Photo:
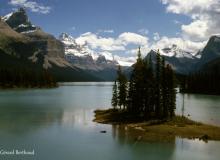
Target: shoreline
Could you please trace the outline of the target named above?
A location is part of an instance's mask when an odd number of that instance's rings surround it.
[[[111,109],[105,110],[94,110],[95,115],[95,119],[92,121],[99,123],[105,124],[118,125],[126,128],[125,132],[131,133],[134,139],[141,141],[152,142],[170,142],[177,137],[191,139],[198,139],[208,143],[209,140],[220,141],[220,127],[212,125],[202,123],[191,120],[185,117],[180,116],[176,116],[172,119],[168,120],[151,120],[145,121],[141,119],[137,119],[134,117],[130,117],[130,120],[124,111],[115,110]],[[131,119],[136,119],[135,121]]]
[[[19,89],[49,89],[58,88],[59,86],[59,84],[57,83],[53,85],[38,86],[27,86],[29,87],[22,86],[18,86],[14,85],[9,87],[5,87],[4,85],[4,87],[0,86],[0,90],[3,90],[16,89],[14,90]]]

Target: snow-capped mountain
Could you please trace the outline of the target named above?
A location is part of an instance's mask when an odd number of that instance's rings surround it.
[[[93,57],[93,56],[95,57],[94,53],[85,46],[87,45],[83,45],[77,44],[74,38],[66,33],[62,33],[59,37],[59,40],[63,42],[65,45],[65,52],[66,56],[68,54],[72,54],[79,57],[87,56],[89,55]]]
[[[6,15],[2,18],[11,28],[20,33],[26,33],[33,32],[38,29],[40,28],[33,25],[32,25],[28,18],[28,17],[25,10],[22,8],[18,9],[17,11],[10,13]]]
[[[46,70],[58,81],[96,81],[101,79],[89,73],[78,68],[72,66],[69,62],[65,60],[64,44],[52,35],[45,32],[39,27],[35,27],[35,26],[31,24],[25,11],[23,8],[19,9],[19,10],[9,14],[0,18],[0,37],[5,37],[0,39],[0,67],[7,68],[16,69],[16,67],[21,69],[32,68],[37,73],[42,70]]]
[[[65,54],[64,53],[64,47],[63,43],[58,40],[52,35],[49,34],[45,32],[39,27],[37,27],[31,23],[25,10],[25,9],[21,8],[16,11],[12,13],[7,14],[6,16],[3,16],[2,20],[6,23],[15,31],[19,34],[23,36],[27,41],[31,43],[38,48],[32,55],[27,58],[34,63],[39,63],[37,62],[42,61],[40,57],[42,57],[43,61],[43,69],[44,67],[45,69],[52,68],[54,64],[55,65],[61,67],[71,67],[71,63],[70,65],[64,58]]]
[[[180,48],[176,45],[171,45],[173,46],[162,49],[159,50],[160,55],[162,55],[165,59],[166,63],[170,64],[177,73],[185,74],[190,73],[199,60],[199,59],[201,56],[200,52],[199,52],[196,54],[191,52],[185,51]],[[146,59],[152,58],[153,63],[156,63],[156,55],[158,51],[154,50],[151,50],[146,57]]]
[[[116,68],[118,64],[119,63],[112,58],[108,56],[107,57],[101,53],[102,54],[97,53],[90,49],[89,48],[87,44],[82,45],[78,44],[74,38],[66,33],[62,33],[59,37],[60,41],[61,41],[64,43],[65,47],[65,59],[73,65],[83,69],[92,70],[103,70],[107,68]]]
[[[193,52],[187,51],[184,50],[178,47],[178,46],[174,44],[170,47],[164,48],[160,50],[160,54],[166,56],[170,57],[183,58],[189,58],[193,59],[200,58],[199,55],[195,55]]]

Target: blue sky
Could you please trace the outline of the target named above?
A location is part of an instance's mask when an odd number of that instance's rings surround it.
[[[79,42],[83,42],[87,41],[91,46],[91,48],[102,52],[109,52],[123,56],[122,51],[127,53],[126,57],[132,57],[135,49],[139,44],[145,50],[144,53],[148,52],[152,48],[160,48],[169,46],[175,43],[183,49],[194,52],[203,47],[211,35],[220,33],[219,25],[220,23],[219,12],[220,4],[220,0],[146,0],[46,0],[1,0],[0,14],[4,15],[21,6],[25,6],[32,23],[42,27],[45,31],[57,36],[63,32],[71,34],[74,38],[79,39]],[[115,50],[107,48],[115,45],[117,45]],[[124,48],[118,49],[118,45],[124,45]]]
[[[37,0],[37,2],[42,5],[51,7],[49,14],[44,14],[33,12],[29,9],[28,11],[31,21],[36,24],[42,27],[46,31],[58,36],[61,32],[65,32],[70,33],[74,36],[77,36],[83,33],[88,32],[96,32],[99,30],[113,30],[116,32],[112,35],[116,35],[123,32],[133,32],[140,33],[140,30],[148,30],[150,37],[153,33],[158,32],[164,35],[171,36],[175,36],[177,32],[180,32],[179,24],[175,24],[175,20],[176,21],[184,22],[189,21],[189,17],[167,13],[164,5],[158,0],[46,0]],[[4,0],[6,1],[1,6],[1,15],[9,13],[12,9],[18,7],[9,4],[8,0]]]

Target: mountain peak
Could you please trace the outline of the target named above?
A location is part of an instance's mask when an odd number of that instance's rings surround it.
[[[192,52],[188,51],[185,50],[180,48],[178,45],[174,44],[171,45],[171,46],[161,49],[160,51],[162,55],[170,57],[186,58],[190,58],[192,59],[196,58]]]
[[[201,58],[203,62],[203,63],[207,63],[209,61],[213,60],[218,57],[220,56],[220,36],[216,35],[212,35],[214,36],[211,36],[202,52],[202,58]]]
[[[99,55],[96,61],[97,64],[106,64],[107,62],[106,57],[103,55]]]
[[[6,15],[2,18],[11,28],[18,32],[20,32],[20,33],[33,31],[37,29],[37,27],[31,24],[24,8],[19,8],[17,11],[10,13]]]

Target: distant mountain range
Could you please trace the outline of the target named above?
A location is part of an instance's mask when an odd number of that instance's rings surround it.
[[[212,36],[203,50],[199,51],[196,53],[192,53],[182,50],[175,45],[169,48],[162,49],[160,52],[161,55],[165,57],[165,59],[166,63],[170,64],[176,72],[176,73],[183,74],[187,74],[200,71],[206,70],[211,72],[212,65],[217,65],[216,63],[220,61],[216,61],[220,58],[220,37],[218,36]],[[153,63],[156,63],[156,55],[157,51],[153,50],[151,50],[147,55],[145,58],[146,59],[152,58]],[[208,65],[210,69],[206,68],[206,65],[208,68]]]
[[[59,81],[111,81],[115,79],[119,63],[113,58],[115,57],[109,58],[104,55],[93,52],[95,51],[90,50],[87,44],[83,45],[77,44],[75,39],[71,36],[65,33],[61,34],[58,39],[51,35],[44,32],[41,28],[36,26],[31,23],[24,9],[22,8],[17,11],[0,18],[0,67],[15,68],[25,68],[30,67],[36,70],[46,69]],[[203,50],[193,53],[185,51],[174,44],[173,46],[167,48],[161,49],[161,55],[165,56],[166,63],[171,64],[177,73],[186,74],[201,70],[209,71],[219,67],[220,59],[220,36],[212,36]],[[150,55],[154,64],[157,51],[151,50],[144,59],[149,59]],[[133,67],[123,67],[123,69],[128,75],[132,68]]]
[[[84,45],[77,44],[74,38],[66,33],[62,33],[59,37],[59,40],[62,41],[65,47],[65,59],[73,66],[81,69],[91,74],[95,75],[104,80],[114,80],[116,77],[116,72],[119,64],[112,56],[112,59],[107,59],[104,55],[93,52],[95,51],[90,50],[86,44]],[[128,67],[123,67],[124,70]]]
[[[49,34],[44,32],[40,27],[37,27],[31,24],[24,9],[22,8],[17,11],[9,14],[1,18],[0,23],[0,64],[1,68],[5,67],[9,67],[14,68],[18,67],[17,65],[22,68],[31,67],[37,70],[45,69],[49,71],[58,81],[100,81],[103,80],[79,68],[75,67],[71,64],[65,59],[65,49],[64,44],[53,36]],[[9,64],[18,64],[14,65],[9,66]]]

